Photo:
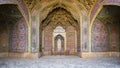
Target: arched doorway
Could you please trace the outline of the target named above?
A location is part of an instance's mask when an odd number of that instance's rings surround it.
[[[45,55],[50,55],[55,54],[56,51],[55,51],[54,47],[58,45],[56,45],[57,43],[57,41],[55,41],[55,38],[61,37],[61,40],[58,41],[62,43],[63,39],[64,41],[64,50],[59,52],[61,53],[59,54],[68,55],[76,55],[78,51],[79,53],[80,49],[80,32],[79,25],[77,21],[77,20],[74,19],[70,13],[66,10],[62,8],[57,8],[55,9],[49,13],[47,17],[41,22],[43,23],[40,23],[40,52],[42,52],[44,56]],[[58,27],[58,32],[57,34],[54,30]],[[52,34],[55,33],[56,33],[56,35]]]

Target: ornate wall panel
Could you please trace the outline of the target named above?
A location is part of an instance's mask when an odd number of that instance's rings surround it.
[[[52,44],[53,46],[52,42],[53,40],[52,41],[53,37],[53,32],[51,28],[51,26],[47,26],[44,30],[44,51],[52,51],[52,46],[53,48]]]
[[[93,25],[92,30],[92,51],[95,52],[100,52],[109,51],[110,46],[109,43],[109,39],[107,27],[100,21],[96,19]]]
[[[77,51],[77,44],[76,46],[77,42],[77,38],[75,38],[75,31],[74,27],[70,26],[68,26],[66,30],[66,42],[67,46],[66,44],[66,50],[74,52],[76,49]]]
[[[10,51],[15,52],[26,52],[27,50],[27,27],[25,23],[25,20],[24,19],[20,19],[17,23],[16,22],[11,31],[11,39],[10,37],[11,41]]]
[[[8,41],[9,43],[8,38],[8,27],[6,23],[5,22],[1,22],[0,25],[0,52],[7,52],[8,50]]]

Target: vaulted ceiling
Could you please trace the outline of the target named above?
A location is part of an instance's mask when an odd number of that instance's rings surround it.
[[[46,5],[46,3],[50,3],[54,1],[59,1],[64,2],[62,1],[74,4],[75,3],[76,4],[80,7],[82,7],[78,5],[80,5],[80,4],[84,6],[87,11],[88,9],[88,13],[90,11],[92,7],[96,2],[98,0],[24,0],[24,1],[29,9],[31,11],[38,3],[40,8],[41,6],[39,5],[44,5],[42,4]]]
[[[106,7],[105,5],[98,15],[97,18],[104,22],[106,24],[117,24],[115,23],[119,24],[120,22],[120,7],[118,6],[111,5],[107,5]]]
[[[55,9],[51,12],[49,13],[47,17],[43,20],[41,24],[42,24],[42,28],[47,27],[45,26],[51,25],[51,26],[53,29],[58,26],[61,26],[65,28],[70,25],[74,26],[76,28],[80,27],[78,26],[78,22],[73,18],[69,12],[62,8],[57,8]]]
[[[18,18],[19,20],[22,16],[16,5],[6,4],[5,5],[1,5],[0,8],[0,22],[14,22],[18,21]]]

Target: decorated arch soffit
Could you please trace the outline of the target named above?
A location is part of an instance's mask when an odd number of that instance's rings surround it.
[[[17,5],[19,10],[22,14],[22,15],[25,19],[28,25],[29,18],[29,15],[27,7],[26,7],[24,2],[22,1],[24,0],[0,0],[0,5],[5,4],[13,4]]]

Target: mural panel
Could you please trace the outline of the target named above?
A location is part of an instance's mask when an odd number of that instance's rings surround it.
[[[23,19],[20,20],[16,23],[15,24],[11,32],[11,44],[10,51],[15,52],[26,52],[27,50],[27,28],[25,24],[25,20]]]
[[[95,20],[95,23],[93,24],[92,31],[92,51],[95,52],[100,52],[109,51],[109,40],[107,27],[101,22],[99,20]]]
[[[44,30],[44,51],[52,51],[52,43],[53,39],[52,41],[53,34],[52,32],[53,32],[50,26],[47,26]]]
[[[66,38],[67,38],[66,42],[67,46],[66,44],[66,50],[74,52],[76,49],[77,51],[77,44],[76,46],[77,42],[77,37],[75,40],[75,31],[74,27],[70,26],[68,26],[66,30]],[[76,44],[75,45],[75,43],[76,43]]]

